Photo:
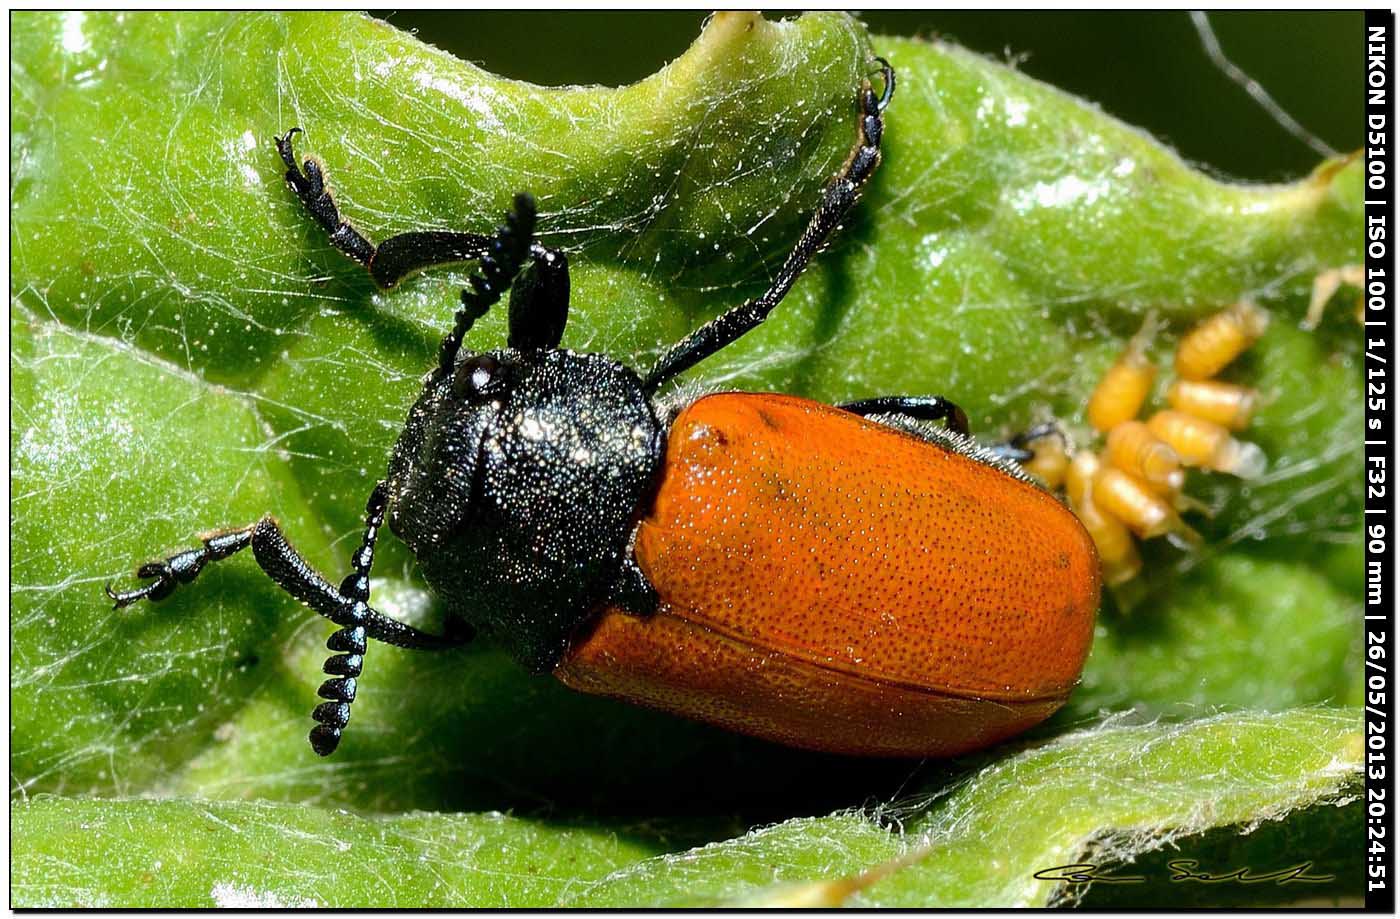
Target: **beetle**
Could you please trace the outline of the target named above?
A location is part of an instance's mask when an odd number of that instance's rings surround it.
[[[165,598],[211,563],[250,547],[260,568],[285,591],[337,625],[309,740],[317,755],[334,752],[348,723],[369,638],[410,649],[448,649],[488,631],[526,667],[582,691],[620,698],[798,747],[857,755],[944,756],[989,745],[1045,719],[1066,701],[1087,656],[1099,591],[1099,566],[1091,540],[1072,512],[1018,469],[1015,448],[985,448],[970,437],[964,411],[943,397],[887,396],[832,406],[779,394],[715,393],[688,402],[658,394],[664,384],[762,323],[854,206],[879,161],[884,114],[896,86],[891,65],[879,58],[882,93],[866,78],[858,91],[858,140],[766,293],[716,317],[664,352],[645,376],[605,356],[560,349],[570,301],[567,256],[534,240],[535,203],[522,193],[493,237],[463,232],[409,232],[375,245],[343,219],[315,159],[296,162],[293,129],[275,140],[289,187],[341,252],[363,265],[383,289],[430,265],[477,260],[477,270],[367,506],[364,535],[338,587],[307,566],[272,518],[202,537],[202,545],[138,568],[143,587],[109,594],[117,607]],[[370,607],[370,575],[379,531],[386,522],[415,555],[424,579],[447,607],[447,634],[428,635]],[[462,348],[465,333],[509,289],[507,347],[482,353]]]

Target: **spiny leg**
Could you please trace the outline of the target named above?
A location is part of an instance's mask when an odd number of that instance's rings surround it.
[[[943,420],[951,431],[967,436],[970,432],[967,416],[959,406],[939,396],[885,396],[841,404],[836,407],[863,416],[882,414],[896,414],[919,420],[935,421]]]
[[[861,114],[858,140],[842,170],[826,189],[821,202],[795,247],[764,294],[719,316],[668,349],[645,377],[644,388],[652,393],[663,383],[725,347],[760,324],[786,295],[811,260],[858,201],[862,189],[880,161],[880,145],[883,128],[882,114],[892,96],[895,83],[893,70],[885,60],[877,58],[882,67],[884,84],[883,94],[877,98],[869,81],[864,80],[858,98]]]

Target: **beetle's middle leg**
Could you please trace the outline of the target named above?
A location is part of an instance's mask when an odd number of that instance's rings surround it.
[[[885,396],[841,404],[837,408],[863,416],[891,414],[924,421],[945,421],[947,428],[959,434],[970,436],[970,427],[965,412],[959,406],[940,396]],[[986,450],[1004,459],[1023,464],[1033,459],[1036,455],[1029,445],[1045,437],[1054,436],[1067,446],[1066,435],[1055,421],[1038,424],[1013,436],[1007,441],[984,445]]]
[[[885,60],[877,58],[882,67],[884,86],[881,95],[877,97],[868,79],[864,81],[858,96],[860,111],[858,139],[842,170],[827,187],[820,204],[800,238],[764,294],[719,316],[668,349],[645,377],[644,386],[649,393],[655,391],[661,384],[723,348],[762,323],[789,291],[815,255],[858,201],[864,185],[879,164],[883,122],[882,115],[892,96],[895,84],[894,71]]]
[[[316,612],[342,627],[326,642],[329,649],[343,653],[328,658],[323,670],[334,677],[324,682],[317,693],[328,702],[318,706],[313,715],[318,724],[311,734],[312,747],[323,756],[333,751],[349,716],[349,704],[353,701],[368,637],[408,649],[435,650],[458,646],[471,638],[470,634],[438,636],[418,630],[369,607],[369,577],[378,530],[382,526],[388,494],[382,481],[375,489],[367,505],[365,534],[352,559],[352,570],[337,589],[301,559],[270,515],[250,526],[205,536],[202,546],[141,566],[137,576],[154,580],[135,590],[117,593],[108,585],[106,591],[118,609],[145,599],[155,602],[167,597],[178,585],[191,583],[209,562],[227,558],[250,547],[260,567],[279,587]]]

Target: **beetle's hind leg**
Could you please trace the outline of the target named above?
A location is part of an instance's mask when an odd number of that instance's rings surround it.
[[[966,435],[970,433],[968,420],[965,413],[959,406],[940,396],[885,396],[841,404],[837,408],[863,416],[879,414],[893,414],[924,421],[944,421],[949,429],[959,434]]]
[[[961,435],[970,436],[970,427],[965,411],[954,403],[940,396],[884,396],[840,404],[838,408],[863,416],[890,414],[925,421],[944,421],[948,429]],[[1068,447],[1066,434],[1056,422],[1051,421],[1035,425],[1004,442],[985,445],[984,449],[1000,458],[1023,464],[1035,458],[1036,452],[1030,445],[1043,438],[1055,436],[1063,448]]]
[[[1013,436],[1008,441],[986,445],[987,449],[1006,459],[1021,463],[1025,463],[1035,457],[1035,451],[1029,447],[1033,442],[1052,436],[1059,440],[1062,448],[1068,448],[1067,436],[1059,424],[1053,421],[1048,421],[1033,426]]]
[[[464,644],[471,636],[465,633],[440,636],[422,632],[368,607],[370,575],[378,529],[382,524],[388,495],[382,481],[375,489],[367,505],[365,537],[352,557],[352,570],[337,589],[301,559],[270,515],[250,526],[205,536],[202,546],[141,566],[137,576],[155,579],[139,589],[115,593],[109,584],[105,590],[118,609],[144,599],[158,601],[170,595],[178,585],[191,583],[209,561],[222,560],[250,546],[260,567],[279,587],[316,612],[342,627],[326,642],[329,649],[340,653],[329,658],[322,669],[333,678],[324,681],[317,694],[328,701],[318,706],[312,716],[318,723],[311,733],[312,748],[322,756],[334,751],[349,716],[349,705],[355,699],[356,682],[362,670],[366,641],[370,638],[408,649],[437,650]]]

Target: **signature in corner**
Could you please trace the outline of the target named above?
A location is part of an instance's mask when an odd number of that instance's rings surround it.
[[[1067,882],[1072,883],[1144,883],[1148,878],[1138,875],[1114,875],[1100,874],[1099,866],[1089,863],[1074,863],[1036,871],[1033,876],[1035,879]]]
[[[1335,880],[1335,875],[1311,875],[1307,873],[1313,868],[1313,862],[1309,860],[1287,867],[1255,875],[1252,868],[1246,866],[1227,873],[1216,875],[1196,870],[1200,862],[1193,859],[1173,859],[1166,864],[1172,873],[1169,879],[1174,882],[1192,881],[1206,883],[1234,882],[1248,884],[1273,882],[1280,885],[1294,882],[1311,883],[1325,883]]]
[[[1310,860],[1272,871],[1256,873],[1253,868],[1246,866],[1225,873],[1215,874],[1198,870],[1200,861],[1193,859],[1172,859],[1167,864],[1169,871],[1168,880],[1174,883],[1193,882],[1210,884],[1232,882],[1243,884],[1274,883],[1280,885],[1291,883],[1325,883],[1335,880],[1335,875],[1309,875],[1314,866]],[[1037,879],[1073,883],[1145,883],[1148,879],[1143,875],[1116,875],[1101,873],[1100,866],[1090,863],[1074,863],[1036,871],[1033,876]]]

